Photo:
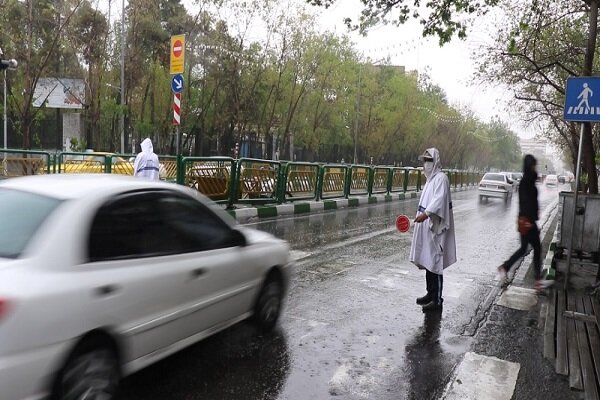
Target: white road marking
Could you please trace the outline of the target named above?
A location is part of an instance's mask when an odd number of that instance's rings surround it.
[[[510,400],[514,392],[518,375],[520,368],[520,364],[501,360],[497,358],[480,355],[468,351],[456,371],[454,379],[450,382],[441,398],[444,400]]]
[[[291,250],[290,253],[290,258],[295,261],[297,261],[311,256],[311,254],[312,253],[298,250]]]

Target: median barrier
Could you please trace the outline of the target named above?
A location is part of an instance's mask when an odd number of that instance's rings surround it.
[[[284,179],[282,179],[281,184],[285,188],[280,195],[283,201],[310,200],[316,199],[318,194],[318,189],[319,173],[320,169],[319,164],[300,162],[290,162],[285,165],[284,174]]]
[[[54,163],[54,157],[47,152],[43,151],[29,151],[8,149],[0,150],[0,156],[2,160],[2,170],[0,173],[3,178],[11,178],[21,176],[47,174],[52,173],[51,168]]]
[[[233,195],[235,192],[235,180],[236,162],[233,158],[227,157],[185,157],[181,159],[180,166],[183,172],[177,182],[178,183],[195,189],[210,199],[218,203],[231,205],[234,201]]]

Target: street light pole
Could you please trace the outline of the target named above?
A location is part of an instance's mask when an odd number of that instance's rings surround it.
[[[354,133],[354,151],[353,164],[357,164],[357,151],[358,129],[359,121],[360,105],[361,89],[362,63],[359,65],[358,86],[358,90],[356,104],[355,120]]]
[[[125,37],[126,39],[125,30],[125,0],[122,0],[121,32],[121,57],[120,86],[120,97],[121,113],[119,121],[120,139],[120,148],[121,154],[125,154],[125,126],[124,121],[125,89]]]
[[[7,149],[7,71],[8,70],[4,69],[3,91],[3,125],[4,139],[3,143],[4,145],[4,149]]]

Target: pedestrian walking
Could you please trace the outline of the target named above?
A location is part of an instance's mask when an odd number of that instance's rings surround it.
[[[553,282],[542,280],[541,274],[541,247],[539,230],[536,223],[539,212],[538,193],[536,185],[537,176],[537,172],[536,168],[537,162],[533,155],[527,154],[523,160],[523,176],[519,186],[519,209],[517,227],[520,235],[521,245],[519,249],[512,254],[512,256],[498,267],[502,282],[506,283],[507,274],[515,262],[526,254],[529,245],[532,246],[534,253],[534,261],[535,289],[540,290],[549,286]]]
[[[150,139],[148,137],[142,141],[141,146],[142,151],[136,156],[134,163],[134,176],[143,177],[152,180],[159,180],[159,163],[158,156],[153,151],[153,146]]]
[[[426,180],[420,199],[415,222],[415,227],[409,260],[419,268],[426,270],[426,294],[416,300],[417,304],[422,305],[424,311],[442,310],[443,273],[444,269],[456,262],[456,249],[453,214],[449,179],[442,170],[439,152],[436,148],[428,148],[419,158],[423,163],[423,168]]]

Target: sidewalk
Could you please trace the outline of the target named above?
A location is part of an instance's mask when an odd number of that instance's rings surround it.
[[[263,206],[252,206],[236,205],[237,209],[227,210],[238,222],[252,222],[261,219],[295,215],[310,214],[318,213],[329,210],[357,207],[364,205],[376,204],[418,198],[421,192],[413,192],[385,194],[375,194],[371,196],[353,196],[346,198],[327,199],[320,201],[300,201],[283,204],[271,204]],[[460,188],[451,188],[451,192],[458,192],[476,189],[476,185]]]
[[[533,252],[529,253],[512,274],[507,289],[495,288],[492,293],[489,307],[485,319],[473,325],[474,342],[462,363],[458,366],[441,398],[448,400],[466,398],[504,400],[553,400],[598,399],[597,380],[598,364],[590,363],[592,353],[594,349],[600,354],[600,340],[593,341],[597,327],[596,322],[569,320],[561,315],[566,308],[556,311],[564,284],[559,264],[554,259],[554,253],[558,215],[557,206],[541,222],[542,255],[545,259],[543,267],[550,278],[558,277],[554,287],[541,295],[532,289],[534,280],[532,268]],[[581,300],[585,295],[581,288],[582,282],[593,283],[595,272],[579,271],[576,286],[571,285],[562,300],[567,307],[566,298],[571,297],[573,302],[589,304]],[[587,343],[586,328],[590,335]],[[555,265],[559,267],[558,274],[554,269]],[[587,370],[583,363],[588,362]],[[579,351],[572,351],[579,346]],[[587,351],[581,349],[586,346]]]

